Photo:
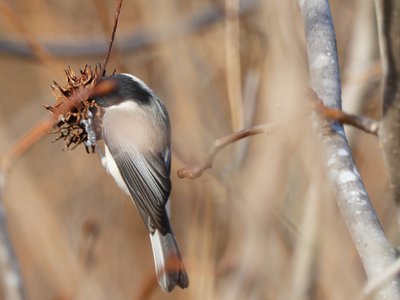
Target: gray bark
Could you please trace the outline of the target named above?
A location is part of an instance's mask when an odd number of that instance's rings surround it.
[[[22,300],[27,299],[26,292],[24,287],[22,274],[21,274],[18,261],[8,231],[3,201],[3,196],[6,178],[5,172],[0,165],[0,278],[3,288],[3,294],[1,298],[7,300]]]
[[[360,256],[368,278],[374,278],[395,261],[396,257],[396,250],[388,241],[383,231],[352,157],[342,125],[336,122],[327,122],[322,123],[321,139],[324,146],[328,170],[337,193],[337,200],[340,210]],[[304,20],[307,43],[311,86],[326,106],[337,108],[341,108],[341,91],[335,33],[328,0],[300,0],[299,3]],[[377,294],[377,299],[400,299],[400,285],[397,277],[382,288]]]

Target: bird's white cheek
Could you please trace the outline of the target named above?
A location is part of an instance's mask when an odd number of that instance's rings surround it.
[[[126,194],[130,195],[128,188],[125,183],[115,162],[107,146],[105,146],[105,159],[106,163],[104,164],[103,165],[108,173],[113,177],[117,184]]]

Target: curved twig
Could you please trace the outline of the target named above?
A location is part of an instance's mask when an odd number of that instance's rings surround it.
[[[231,144],[244,138],[248,137],[262,133],[272,133],[274,130],[274,126],[267,124],[261,124],[263,125],[258,125],[251,128],[244,129],[223,137],[216,140],[215,141],[209,151],[205,161],[201,164],[193,166],[189,166],[179,169],[177,172],[178,177],[192,179],[200,177],[204,171],[212,167],[214,161],[216,156],[222,149]]]

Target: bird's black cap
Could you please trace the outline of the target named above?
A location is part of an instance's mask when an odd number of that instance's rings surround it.
[[[105,95],[94,97],[94,99],[99,105],[103,107],[107,107],[119,104],[124,101],[128,100],[137,102],[144,105],[149,104],[152,98],[152,91],[141,80],[129,75],[123,74],[114,74],[116,75],[107,76],[103,77],[100,82],[106,80],[111,80],[115,82],[116,88],[111,92]]]

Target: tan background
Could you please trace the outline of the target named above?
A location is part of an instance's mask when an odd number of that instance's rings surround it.
[[[267,122],[283,122],[274,134],[256,136],[223,150],[218,157],[213,168],[196,180],[179,179],[176,175],[177,168],[202,161],[215,138],[231,133],[233,129],[228,105],[225,20],[218,22],[193,35],[160,42],[150,47],[121,55],[121,62],[126,70],[144,80],[166,103],[171,116],[173,157],[172,166],[172,222],[190,277],[190,288],[176,291],[169,295],[154,287],[149,299],[295,299],[353,299],[364,285],[365,277],[359,258],[341,217],[323,167],[323,157],[309,118],[309,104],[303,96],[303,88],[307,83],[307,65],[302,21],[295,1],[264,1],[240,19],[240,78],[243,94],[243,106],[247,126]],[[98,156],[86,154],[82,146],[73,151],[61,151],[63,142],[51,143],[52,137],[47,135],[13,165],[4,196],[9,229],[21,266],[30,299],[136,299],[155,272],[148,235],[130,199],[120,191],[102,168]],[[5,153],[22,135],[47,114],[40,104],[54,102],[49,85],[53,80],[64,84],[63,70],[68,64],[75,70],[87,63],[93,65],[102,61],[104,57],[64,58],[49,66],[11,55],[0,54],[0,153]],[[75,43],[83,38],[104,36],[94,1],[32,0],[8,0],[20,21],[39,39]],[[116,41],[141,28],[163,33],[206,7],[225,4],[220,1],[141,0],[124,0]],[[394,241],[394,210],[379,147],[374,137],[357,132],[353,147],[356,160],[370,195],[389,238]],[[357,1],[331,1],[337,33],[342,74],[346,75],[354,20],[357,16]],[[377,118],[380,110],[378,77],[370,77],[367,69],[358,80],[367,81],[371,87],[364,100],[364,113]],[[0,38],[22,40],[22,36],[0,16]],[[113,1],[106,1],[111,22],[115,5]],[[108,69],[118,68],[117,62],[112,58]]]

